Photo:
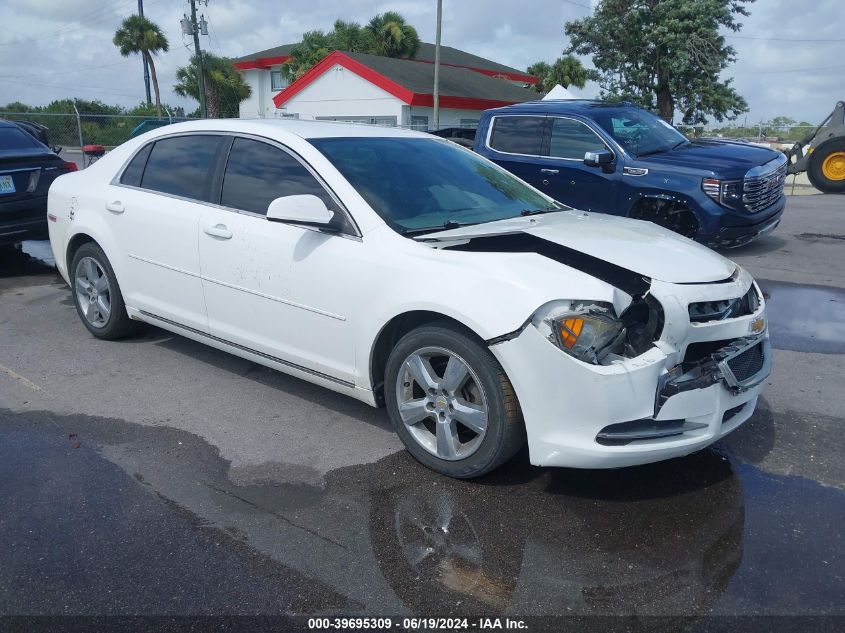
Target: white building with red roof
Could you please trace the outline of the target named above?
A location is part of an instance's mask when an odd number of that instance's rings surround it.
[[[252,96],[240,104],[241,118],[279,117],[346,121],[427,129],[433,123],[434,45],[423,42],[415,59],[401,59],[338,51],[333,52],[293,83],[287,84],[281,72],[281,65],[289,58],[291,44],[237,58],[234,63],[252,89]],[[532,87],[539,79],[521,71],[444,45],[441,50],[440,87],[440,127],[475,127],[482,110],[536,99],[540,96]]]

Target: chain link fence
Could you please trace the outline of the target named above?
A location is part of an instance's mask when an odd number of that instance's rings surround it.
[[[678,126],[681,131],[691,138],[722,138],[728,140],[740,140],[759,143],[792,145],[815,131],[815,125],[805,123],[793,125],[774,125],[763,122],[755,125],[739,126],[724,126],[712,125],[697,127]]]
[[[161,119],[144,116],[90,114],[67,114],[20,112],[3,112],[1,116],[7,120],[32,122],[46,127],[50,145],[56,148],[62,148],[64,152],[81,154],[81,148],[85,145],[101,145],[109,150],[128,140],[137,127],[147,121],[159,121],[163,123],[173,123],[190,119],[183,117],[166,116]]]

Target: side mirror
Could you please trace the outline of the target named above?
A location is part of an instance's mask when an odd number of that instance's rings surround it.
[[[610,165],[614,160],[614,155],[608,149],[601,149],[599,150],[589,151],[585,153],[584,160],[584,164],[591,167],[605,167]]]
[[[333,222],[335,214],[327,208],[324,202],[317,196],[310,194],[286,196],[274,199],[268,207],[266,217],[270,221],[318,227],[331,230],[335,229]]]

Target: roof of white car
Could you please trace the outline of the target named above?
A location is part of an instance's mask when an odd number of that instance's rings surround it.
[[[182,131],[210,131],[248,133],[265,136],[274,136],[279,133],[290,134],[306,139],[337,137],[404,137],[433,138],[428,134],[396,128],[342,122],[272,119],[206,119],[195,121],[188,121],[162,127],[155,130],[159,135],[170,134]]]

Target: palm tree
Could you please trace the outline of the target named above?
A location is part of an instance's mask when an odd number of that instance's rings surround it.
[[[332,49],[350,52],[367,52],[368,42],[361,25],[355,22],[338,19],[335,23],[332,31],[328,34]]]
[[[374,16],[364,28],[370,40],[369,52],[373,54],[390,57],[405,57],[414,58],[420,46],[420,38],[415,28],[405,22],[404,17],[395,11],[388,11]]]
[[[157,115],[161,119],[162,113],[159,89],[153,56],[160,52],[168,52],[169,44],[161,29],[151,21],[140,15],[135,14],[126,18],[114,35],[113,40],[114,45],[118,47],[121,55],[125,57],[134,54],[141,54],[146,61],[148,65],[154,90]]]
[[[559,84],[565,88],[572,86],[583,88],[588,80],[594,79],[595,72],[584,67],[578,58],[571,55],[558,58],[551,66],[545,62],[538,62],[528,67],[527,72],[541,79],[535,87],[537,91],[545,93],[549,91]]]
[[[332,36],[318,30],[303,33],[302,41],[294,46],[289,53],[289,59],[281,66],[281,72],[289,82],[293,82],[300,77],[313,66],[334,50],[332,43]]]
[[[235,118],[239,116],[239,103],[251,95],[250,86],[244,82],[242,75],[234,68],[230,59],[203,52],[202,57],[205,70],[205,81],[207,113],[208,118]],[[197,69],[199,65],[194,55],[187,67],[178,68],[176,74],[177,83],[174,87],[174,91],[179,95],[185,97],[191,97],[199,101],[200,93]]]

